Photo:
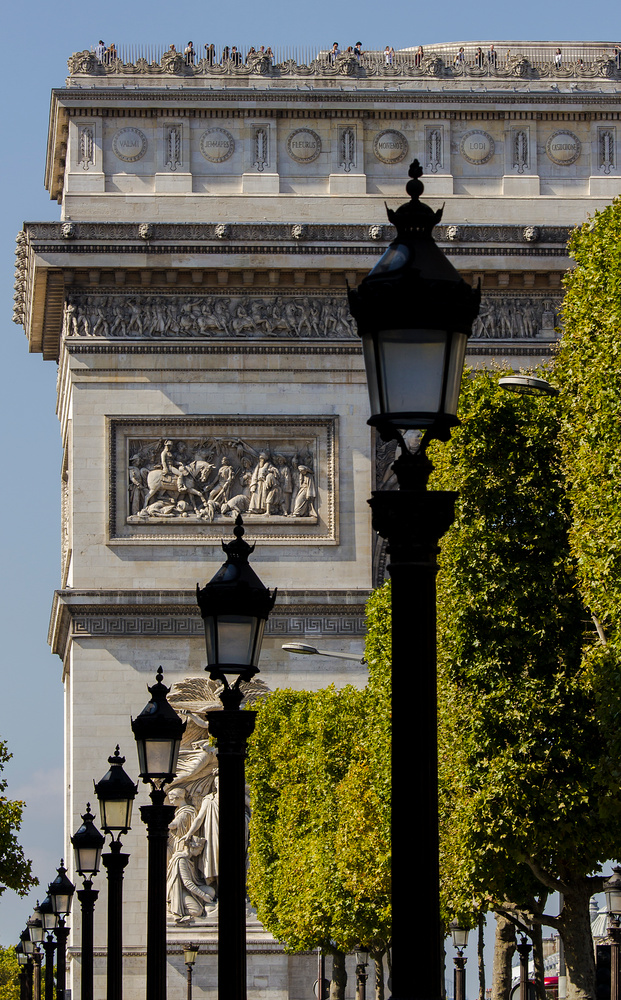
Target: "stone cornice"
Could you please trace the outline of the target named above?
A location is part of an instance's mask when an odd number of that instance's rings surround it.
[[[113,591],[64,590],[55,592],[48,631],[48,641],[53,651],[64,661],[73,639],[105,636],[122,638],[163,636],[182,639],[201,637],[204,631],[194,591]],[[292,638],[308,636],[342,638],[363,636],[365,630],[364,613],[370,591],[306,590],[279,590],[277,604],[268,621],[266,634]]]

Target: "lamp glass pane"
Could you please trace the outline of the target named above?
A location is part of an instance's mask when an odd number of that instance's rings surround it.
[[[56,914],[52,912],[42,912],[42,920],[43,926],[46,931],[50,931],[55,929],[58,923],[58,918]]]
[[[40,918],[37,922],[30,923],[28,928],[29,930],[31,940],[36,944],[41,943],[44,937],[44,933],[43,924]]]
[[[50,893],[50,898],[52,902],[52,906],[57,916],[63,916],[68,915],[71,909],[72,898],[72,894],[62,893],[55,894]]]
[[[454,332],[452,336],[448,369],[444,409],[445,413],[455,416],[457,411],[467,343],[467,335],[460,332]]]
[[[81,847],[74,849],[75,863],[76,869],[80,875],[91,874],[95,874],[99,871],[101,852],[101,848]]]
[[[133,801],[130,799],[99,799],[102,827],[107,831],[116,830],[114,831],[128,830],[131,826],[131,818]]]
[[[223,666],[229,664],[254,666],[255,657],[258,658],[257,649],[257,631],[262,620],[249,616],[227,615],[220,615],[215,618],[205,618],[205,628],[208,663]]]
[[[144,741],[146,773],[152,776],[162,776],[175,773],[176,755],[175,751],[178,750],[179,742],[171,739],[159,740],[149,739]]]
[[[463,928],[454,926],[451,928],[454,948],[463,949],[467,946],[469,931]]]
[[[617,887],[619,888],[607,889],[605,893],[608,912],[614,914],[621,915],[621,886]]]
[[[28,955],[34,954],[35,946],[33,942],[29,937],[27,938],[24,937],[22,940],[22,946],[25,954]]]
[[[376,346],[370,336],[363,337],[363,347],[367,369],[372,414],[409,413],[427,413],[433,416],[441,409],[447,333],[439,330],[412,330],[379,330],[376,336]]]

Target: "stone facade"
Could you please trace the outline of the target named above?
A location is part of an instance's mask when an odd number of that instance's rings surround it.
[[[366,423],[369,404],[359,342],[346,305],[346,289],[367,274],[392,237],[383,202],[401,203],[409,161],[416,155],[425,166],[426,200],[446,203],[436,239],[468,281],[482,283],[483,303],[467,353],[472,366],[545,364],[559,335],[562,274],[569,264],[565,246],[570,229],[620,192],[618,84],[621,72],[613,46],[563,44],[560,66],[554,60],[555,43],[500,42],[477,55],[477,44],[438,45],[421,55],[405,49],[388,61],[383,54],[285,59],[258,54],[239,64],[206,55],[190,66],[176,52],[142,53],[101,62],[89,51],[72,56],[67,87],[53,91],[46,176],[47,189],[61,204],[61,222],[27,224],[18,236],[14,319],[25,327],[31,350],[58,362],[58,410],[65,455],[62,473],[62,568],[50,626],[50,644],[63,661],[66,696],[67,831],[72,833],[117,741],[136,773],[129,717],[140,712],[159,663],[174,691],[205,678],[202,626],[193,594],[222,563],[220,539],[229,535],[235,510],[243,510],[257,573],[280,594],[267,630],[260,676],[268,687],[312,688],[365,682],[364,666],[352,660],[289,657],[280,647],[288,640],[307,640],[334,652],[362,652],[365,598],[384,572],[385,554],[372,538],[366,500],[374,486],[391,487],[391,450],[376,442]],[[316,977],[313,956],[289,957],[249,914],[249,994],[302,1000]],[[143,996],[146,858],[145,832],[137,815],[125,842],[132,856],[125,881],[126,998]],[[203,945],[195,971],[195,996],[215,996],[215,918],[206,914],[188,925],[169,920],[170,1000],[184,994],[181,946],[191,937]],[[99,878],[101,894],[96,911],[97,976],[105,975],[105,879]],[[73,989],[79,989],[79,914],[73,916]]]

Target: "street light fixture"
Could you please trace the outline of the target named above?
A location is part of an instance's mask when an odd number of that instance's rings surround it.
[[[292,643],[283,644],[281,648],[285,651],[296,654],[315,655],[320,655],[337,658],[352,660],[362,664],[366,663],[365,657],[357,654],[338,652],[320,649],[307,644],[294,642]]]
[[[366,984],[368,977],[367,970],[369,958],[369,954],[366,949],[359,947],[355,949],[356,973],[356,1000],[366,1000]]]
[[[52,909],[58,920],[55,930],[57,941],[57,965],[56,986],[57,1000],[65,1000],[66,970],[66,944],[69,932],[65,919],[70,913],[75,887],[67,877],[63,861],[61,860],[57,876],[48,887],[48,894]]]
[[[122,910],[123,872],[129,861],[129,855],[121,852],[122,845],[119,837],[131,828],[132,805],[139,788],[126,773],[122,765],[126,762],[117,744],[114,754],[107,759],[110,767],[102,779],[93,786],[98,799],[103,830],[111,836],[110,851],[101,860],[107,872],[108,884],[107,935],[107,1000],[122,1000]]]
[[[454,974],[454,1000],[465,1000],[466,975],[465,971],[465,967],[467,960],[463,954],[463,950],[467,947],[469,933],[468,929],[461,927],[458,920],[451,921],[450,927],[453,944],[457,951],[457,955],[453,959],[455,967]]]
[[[176,774],[177,760],[181,741],[186,725],[169,704],[166,697],[170,689],[163,684],[163,673],[161,665],[156,673],[156,684],[148,688],[151,699],[137,718],[132,720],[132,728],[137,745],[140,773],[143,782],[151,784],[151,805],[140,806],[141,818],[147,827],[148,851],[147,952],[146,994],[149,1000],[166,1000],[167,990],[166,921],[166,878],[168,829],[176,808],[163,804],[166,794],[164,786],[172,781]]]
[[[89,802],[82,817],[82,824],[71,838],[74,854],[76,871],[84,880],[82,889],[76,893],[80,902],[82,915],[81,946],[81,1000],[93,1000],[93,957],[94,939],[93,932],[94,908],[99,892],[92,888],[92,877],[98,873],[101,860],[101,854],[105,839],[94,825]]]
[[[559,390],[544,379],[538,377],[521,375],[504,376],[498,381],[499,386],[506,390],[517,394],[543,396],[541,395],[555,396],[559,394]]]
[[[217,742],[220,780],[219,785],[220,810],[218,905],[218,1000],[246,1000],[246,892],[245,769],[244,765],[247,741],[254,728],[256,712],[240,710],[243,693],[240,685],[253,677],[259,670],[258,664],[264,628],[276,597],[276,591],[270,593],[248,563],[248,557],[255,548],[243,540],[243,519],[237,515],[233,541],[221,544],[228,558],[205,588],[197,588],[197,600],[205,626],[206,648],[210,677],[221,682],[223,687],[219,694],[224,709],[207,713],[209,730]]]
[[[479,309],[480,291],[465,282],[435,243],[431,232],[442,216],[420,202],[422,169],[416,159],[410,167],[407,189],[411,201],[387,213],[398,233],[384,255],[356,290],[349,290],[350,307],[362,339],[371,406],[370,425],[375,426],[384,441],[396,440],[401,452],[392,467],[399,485],[397,491],[374,492],[371,501],[374,528],[388,543],[392,589],[392,765],[391,824],[392,832],[393,996],[402,1000],[415,997],[436,1000],[442,996],[443,929],[440,921],[438,819],[435,578],[439,539],[454,520],[455,493],[427,491],[428,479],[433,467],[425,452],[431,439],[449,440],[450,428],[458,424],[457,405],[467,341]],[[413,429],[426,432],[415,453],[409,450],[403,433]],[[420,821],[412,826],[410,800],[403,790],[414,783]],[[425,959],[411,976],[411,942],[414,938]],[[411,727],[412,670],[416,679],[417,726]],[[413,856],[421,860],[416,868],[410,863]]]
[[[187,1000],[192,1000],[192,979],[193,969],[200,947],[200,945],[188,943],[184,949],[184,960],[187,971]]]

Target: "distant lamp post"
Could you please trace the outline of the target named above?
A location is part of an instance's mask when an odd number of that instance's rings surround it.
[[[166,877],[168,828],[176,809],[163,803],[166,795],[164,787],[175,778],[180,744],[186,725],[169,704],[166,697],[170,689],[163,684],[163,674],[161,666],[156,673],[156,684],[148,688],[152,698],[137,718],[132,721],[132,728],[137,745],[140,773],[143,782],[151,784],[151,805],[140,806],[141,818],[147,827],[148,853],[147,948],[146,993],[148,1000],[166,1000],[167,989],[166,920]]]
[[[526,937],[522,934],[520,943],[515,947],[519,954],[520,964],[519,1000],[531,1000],[531,994],[534,998],[534,991],[529,982],[529,957],[532,947],[528,942]]]
[[[57,1000],[65,1000],[66,976],[66,944],[69,932],[65,921],[71,910],[72,900],[76,888],[67,877],[63,861],[61,860],[57,876],[48,886],[48,893],[51,903],[52,909],[58,920],[55,931],[57,940],[57,965],[56,988]]]
[[[368,951],[362,948],[357,948],[355,952],[356,970],[356,1000],[366,1000],[366,984],[368,977],[367,971],[369,956]]]
[[[20,995],[20,1000],[31,1000],[31,996],[29,996],[28,973],[28,957],[24,951],[21,939],[15,947],[15,953],[19,967]]]
[[[53,911],[51,902],[49,895],[38,907],[38,912],[43,926],[43,930],[46,935],[43,942],[43,947],[45,955],[45,969],[44,1000],[53,1000],[54,992],[54,953],[56,949],[56,943],[51,933],[56,929],[58,919]]]
[[[33,993],[36,1000],[41,1000],[41,975],[42,955],[39,949],[39,945],[43,942],[44,932],[42,921],[38,911],[38,903],[32,915],[27,922],[26,928],[29,934],[30,940],[33,943],[34,949],[32,956],[33,966]]]
[[[457,955],[453,959],[455,967],[454,972],[454,1000],[465,1000],[466,992],[466,978],[465,967],[467,960],[462,953],[467,946],[469,933],[468,929],[461,927],[458,921],[454,920],[450,926],[453,945],[457,951]]]
[[[82,817],[82,824],[70,840],[74,849],[75,869],[83,879],[83,888],[76,893],[81,905],[82,920],[81,937],[81,1000],[93,1000],[93,958],[94,938],[93,934],[94,908],[99,892],[92,888],[92,877],[98,873],[101,861],[101,852],[106,839],[95,827],[89,802]]]
[[[398,234],[373,269],[349,295],[350,307],[361,335],[371,408],[370,423],[385,441],[396,440],[401,452],[392,466],[399,490],[374,492],[370,502],[374,529],[388,542],[389,570],[392,581],[392,927],[392,989],[394,998],[436,1000],[442,996],[443,931],[439,903],[435,575],[439,540],[453,521],[456,493],[426,490],[432,465],[425,452],[431,439],[448,440],[452,426],[458,425],[457,408],[467,341],[479,309],[480,291],[466,283],[433,240],[432,231],[442,215],[420,202],[422,169],[416,160],[411,165],[406,189],[411,201],[387,213]],[[410,802],[404,789],[416,788],[418,822],[412,823]],[[425,432],[417,447],[411,452],[407,442],[412,432]],[[412,975],[412,939],[423,959]],[[412,689],[417,703],[417,725],[411,726]]]
[[[242,517],[237,515],[233,541],[221,544],[228,558],[205,588],[197,588],[197,600],[204,623],[209,676],[224,685],[219,695],[224,710],[208,712],[209,731],[216,739],[218,748],[220,813],[218,903],[218,1000],[246,1000],[246,907],[245,760],[247,740],[255,727],[255,712],[239,710],[244,693],[239,685],[249,680],[257,673],[264,628],[275,601],[276,591],[271,594],[247,562],[254,548],[243,540],[244,531]]]
[[[343,659],[353,660],[361,664],[367,663],[363,655],[319,649],[311,645],[294,642],[283,644],[281,648],[285,651],[296,654],[311,655],[319,655]]]
[[[603,887],[606,899],[606,906],[609,915],[608,924],[608,936],[610,943],[610,954],[611,1000],[620,1000],[621,986],[620,954],[621,938],[621,926],[620,922],[621,910],[621,867],[614,866],[610,877]]]
[[[187,1000],[192,1000],[192,981],[193,969],[200,947],[199,945],[193,944],[187,944],[184,949],[184,960],[187,971]]]
[[[33,1000],[33,957],[35,949],[34,943],[30,939],[29,931],[25,929],[20,936],[20,941],[22,952],[26,960],[24,967],[25,976],[24,981],[24,987],[28,1000]]]
[[[98,799],[102,829],[111,837],[110,852],[102,857],[102,863],[106,869],[108,881],[107,937],[107,1000],[122,1000],[122,926],[123,872],[129,860],[129,855],[121,852],[122,845],[120,839],[131,827],[132,806],[138,787],[125,772],[122,765],[126,762],[117,745],[114,754],[107,759],[110,767],[102,779],[93,786]]]

